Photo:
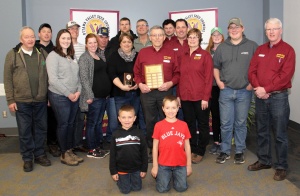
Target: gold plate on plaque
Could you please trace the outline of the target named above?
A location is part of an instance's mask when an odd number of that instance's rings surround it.
[[[163,65],[161,64],[156,64],[152,65],[145,65],[144,69],[145,71],[145,81],[147,85],[150,89],[156,89],[160,87],[164,82]]]

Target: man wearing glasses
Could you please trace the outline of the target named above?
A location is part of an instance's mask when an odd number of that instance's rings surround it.
[[[214,65],[214,76],[217,84],[220,89],[219,105],[220,109],[221,131],[222,142],[221,145],[221,154],[217,157],[216,162],[221,164],[230,158],[232,139],[234,134],[235,147],[236,145],[234,160],[235,165],[245,163],[244,154],[246,147],[247,125],[246,127],[248,112],[252,96],[252,87],[248,80],[248,70],[251,59],[257,47],[256,43],[246,38],[244,34],[244,27],[240,18],[233,18],[229,20],[228,29],[228,37],[217,49],[213,57]]]
[[[152,46],[141,49],[135,63],[134,68],[134,79],[136,83],[139,87],[141,91],[140,97],[145,118],[146,125],[147,139],[148,148],[150,149],[150,153],[148,158],[148,162],[152,162],[152,136],[155,123],[164,118],[164,114],[162,110],[162,102],[164,97],[168,95],[172,95],[172,86],[177,84],[179,80],[179,72],[176,55],[174,51],[162,44],[166,37],[163,28],[159,26],[153,26],[150,30],[150,39],[152,43]],[[161,65],[162,69],[163,79],[162,84],[159,83],[158,87],[150,86],[150,83],[146,83],[146,73],[145,75],[146,66],[150,69],[151,66],[158,67]],[[158,80],[162,77],[156,76],[152,76]],[[153,83],[157,80],[153,79]]]
[[[248,166],[248,170],[253,171],[257,171],[263,169],[270,169],[272,164],[271,141],[271,129],[273,126],[274,133],[276,157],[277,159],[274,165],[276,171],[273,180],[280,181],[286,179],[286,171],[288,168],[287,158],[288,152],[288,139],[287,132],[290,110],[288,96],[288,89],[292,87],[291,80],[295,71],[295,51],[291,46],[282,40],[282,24],[280,20],[276,18],[269,18],[265,24],[265,29],[269,42],[259,46],[251,60],[248,77],[251,84],[254,88],[256,98],[255,102],[256,106],[257,146],[258,146],[257,153],[258,161]]]

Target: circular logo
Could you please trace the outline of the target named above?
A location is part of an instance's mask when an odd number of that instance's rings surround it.
[[[187,19],[189,30],[192,28],[195,28],[200,30],[201,32],[202,30],[202,23],[196,18],[189,18],[191,19]]]
[[[186,17],[186,20],[188,24],[188,30],[192,29],[193,28],[199,29],[202,33],[205,32],[206,27],[204,19],[200,16],[196,14],[193,14],[191,18],[190,15],[187,19]]]
[[[102,27],[106,27],[106,26],[103,21],[99,20],[101,19],[94,18],[94,19],[89,20],[86,25],[86,32],[87,34],[92,33],[97,34],[98,29]]]

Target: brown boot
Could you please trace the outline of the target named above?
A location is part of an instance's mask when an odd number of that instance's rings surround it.
[[[61,163],[65,164],[69,166],[77,166],[79,164],[78,161],[75,160],[73,156],[72,157],[69,151],[64,152],[66,153],[62,153],[60,159],[61,159]]]
[[[201,162],[203,158],[203,156],[197,155],[195,155],[197,156],[193,158],[192,161],[193,164],[197,164]]]
[[[71,156],[79,163],[85,162],[84,161],[84,159],[78,156],[70,149],[71,150],[67,150],[69,151]]]

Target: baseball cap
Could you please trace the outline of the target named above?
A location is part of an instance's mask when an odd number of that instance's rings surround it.
[[[39,33],[43,27],[44,28],[45,27],[50,29],[52,33],[52,28],[51,27],[48,23],[45,23],[41,24],[38,30]]]
[[[231,18],[229,21],[228,26],[231,26],[229,25],[234,24],[238,26],[243,26],[242,20],[240,18],[234,17],[235,18]]]
[[[223,34],[222,31],[222,29],[218,27],[214,27],[211,31],[211,35],[212,34],[216,31],[217,31],[221,34]]]
[[[109,37],[109,35],[108,28],[104,27],[102,27],[98,29],[97,34],[100,35],[104,36]]]
[[[76,25],[76,26],[80,27],[80,25],[74,21],[69,21],[66,26],[67,29]]]

